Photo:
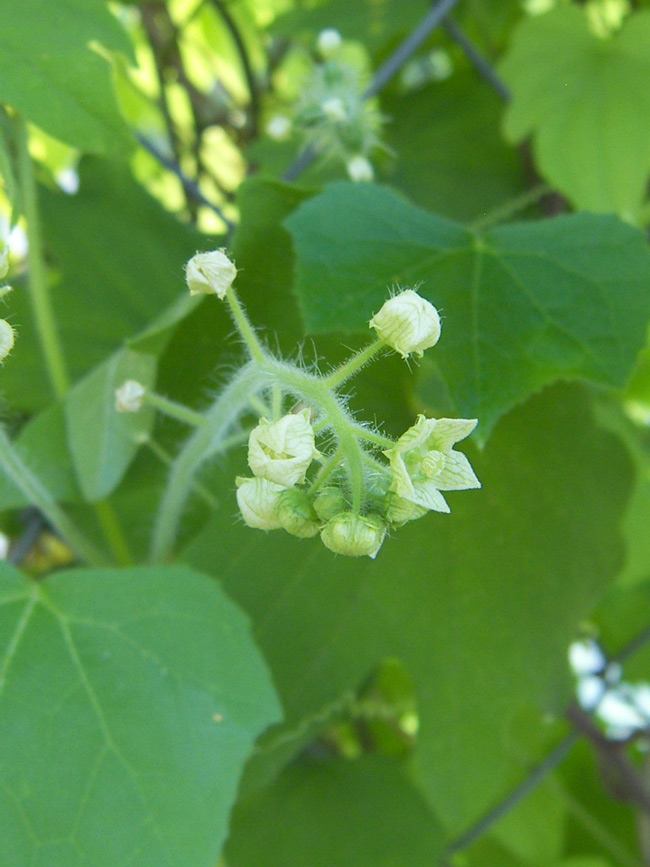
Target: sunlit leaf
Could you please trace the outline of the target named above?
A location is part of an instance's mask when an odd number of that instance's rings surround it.
[[[278,719],[279,707],[265,666],[250,637],[247,621],[211,579],[182,567],[104,571],[64,571],[37,585],[5,565],[0,565],[0,701],[3,723],[0,733],[0,799],[4,818],[0,854],[3,864],[22,867],[34,864],[116,867],[129,864],[139,867],[215,867],[242,767],[260,731]]]

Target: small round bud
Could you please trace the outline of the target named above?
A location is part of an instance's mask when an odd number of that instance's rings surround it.
[[[338,50],[342,44],[342,37],[338,30],[332,28],[328,28],[321,31],[317,39],[317,48],[320,55],[325,59],[331,58]]]
[[[224,299],[227,291],[235,280],[237,273],[237,269],[232,261],[226,256],[223,248],[212,252],[196,254],[186,265],[186,279],[191,295],[204,294],[216,294],[220,299]]]
[[[293,487],[282,492],[279,496],[277,504],[277,517],[282,528],[292,535],[302,538],[309,538],[315,536],[319,530],[319,524],[313,508],[311,499],[305,491],[299,488]]]
[[[328,521],[348,508],[348,504],[340,488],[333,486],[327,486],[317,493],[313,506],[315,512],[319,519],[323,521]]]
[[[393,526],[398,528],[413,520],[418,519],[426,514],[428,510],[402,497],[393,491],[389,491],[385,496],[384,501],[384,513],[388,522]]]
[[[14,345],[15,337],[14,331],[10,324],[5,319],[0,319],[0,361],[2,361],[10,352]]]
[[[115,406],[117,411],[121,413],[130,413],[137,412],[141,409],[143,400],[146,390],[142,384],[134,380],[127,380],[115,391]]]
[[[350,512],[344,512],[331,519],[321,531],[321,539],[327,548],[336,553],[351,557],[368,556],[374,559],[382,545],[387,529],[385,522],[379,515],[370,515],[364,516]]]
[[[438,342],[441,331],[440,319],[436,308],[413,290],[408,289],[389,299],[369,322],[370,327],[375,329],[381,339],[405,358],[412,353],[421,357],[425,349],[432,347]]]
[[[343,100],[339,97],[331,97],[321,102],[321,110],[324,116],[331,122],[345,122],[348,118],[348,114]]]
[[[357,155],[348,161],[346,167],[350,179],[356,182],[371,182],[374,178],[374,170],[372,165],[366,157],[361,155]]]
[[[266,530],[279,529],[281,525],[278,519],[277,508],[279,495],[286,489],[282,486],[261,478],[244,478],[238,477],[236,481],[237,487],[237,502],[242,516],[245,522],[249,527]]]
[[[266,127],[266,131],[269,137],[277,141],[285,140],[290,135],[292,124],[290,118],[284,115],[275,115],[270,118]]]
[[[8,247],[4,247],[4,248],[0,254],[0,279],[4,278],[8,272],[9,262],[9,251]]]
[[[310,410],[305,409],[298,413],[286,415],[273,423],[263,418],[250,434],[248,448],[248,464],[255,475],[286,487],[304,482],[306,473],[312,461],[318,454],[315,445]]]

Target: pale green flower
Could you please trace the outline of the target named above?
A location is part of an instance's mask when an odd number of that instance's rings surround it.
[[[309,538],[315,536],[320,528],[317,516],[314,511],[311,498],[306,491],[297,487],[292,487],[285,490],[279,495],[277,507],[277,517],[282,528],[292,535],[302,538]]]
[[[0,255],[0,279],[4,278],[8,272],[9,262],[9,251],[8,247],[4,247]]]
[[[374,559],[377,555],[386,535],[387,528],[386,524],[379,515],[368,515],[364,516],[346,511],[336,516],[327,523],[321,532],[321,539],[327,548],[336,553],[352,557],[368,556]]]
[[[212,252],[196,254],[186,265],[186,279],[191,295],[202,294],[216,294],[222,301],[237,276],[237,269],[233,262],[227,256],[223,248]]]
[[[306,473],[313,459],[318,456],[315,444],[309,409],[305,409],[298,413],[286,415],[273,423],[263,418],[251,432],[248,445],[248,462],[253,473],[257,476],[287,487],[304,482]]]
[[[331,28],[326,28],[319,33],[317,40],[317,50],[324,59],[332,58],[338,51],[342,44],[342,37],[338,30]]]
[[[9,323],[5,319],[0,319],[0,361],[2,361],[10,352],[14,345],[15,337],[13,329]]]
[[[124,413],[129,413],[138,412],[141,408],[146,389],[142,384],[134,380],[127,380],[115,391],[115,405],[117,412]]]
[[[277,529],[281,527],[277,512],[278,500],[281,493],[286,489],[282,486],[261,478],[246,478],[238,477],[236,481],[237,487],[237,502],[244,521],[249,527],[267,530]]]
[[[398,439],[394,447],[383,452],[390,462],[392,474],[392,481],[389,489],[405,499],[427,509],[442,512],[451,511],[440,491],[462,490],[482,487],[465,455],[452,449],[452,445],[470,435],[478,421],[474,419],[431,419],[419,414],[415,424]]]
[[[374,315],[369,324],[383,341],[405,358],[412,353],[420,358],[426,349],[435,345],[440,338],[441,328],[440,318],[436,308],[412,289],[407,289],[386,301],[378,313]]]

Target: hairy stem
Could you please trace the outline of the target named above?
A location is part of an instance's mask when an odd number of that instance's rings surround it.
[[[331,388],[335,388],[356,374],[380,352],[386,347],[386,343],[382,339],[377,339],[353,355],[346,361],[325,378],[324,383]]]
[[[183,405],[152,392],[146,391],[143,397],[143,403],[152,407],[167,416],[193,427],[202,427],[206,422],[205,416]]]
[[[241,369],[237,375],[223,391],[205,415],[206,423],[191,436],[173,462],[166,488],[163,494],[155,521],[150,557],[151,562],[164,561],[169,555],[175,542],[184,506],[194,483],[194,478],[199,468],[206,459],[223,450],[226,439],[235,423],[250,404],[250,398],[264,386],[268,375],[253,361]]]
[[[37,190],[32,161],[28,147],[28,134],[25,120],[18,116],[16,120],[18,167],[23,207],[25,217],[28,243],[28,279],[29,293],[36,329],[43,354],[48,374],[55,396],[60,399],[68,391],[69,381],[55,318],[54,311],[48,289],[46,271],[43,256]]]
[[[322,411],[335,435],[344,458],[350,488],[352,511],[359,512],[362,505],[364,482],[363,458],[364,452],[353,430],[354,423],[352,419],[339,403],[326,381],[271,358],[267,357],[263,365],[274,379],[302,397],[309,403]]]

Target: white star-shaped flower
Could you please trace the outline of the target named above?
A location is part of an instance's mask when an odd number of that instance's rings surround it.
[[[398,439],[394,447],[383,452],[389,460],[392,472],[392,481],[389,489],[401,497],[427,509],[442,512],[451,511],[440,491],[473,489],[482,487],[466,456],[452,448],[454,444],[468,436],[474,429],[477,423],[476,419],[434,419],[419,415],[415,424]]]

